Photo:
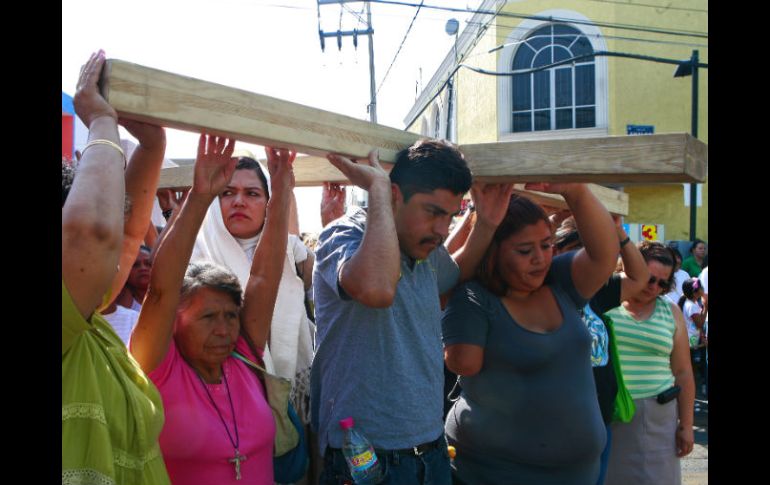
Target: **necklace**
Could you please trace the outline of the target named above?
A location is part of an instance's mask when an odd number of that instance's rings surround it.
[[[215,409],[227,433],[229,441],[230,441],[234,449],[234,458],[227,460],[235,465],[236,480],[241,480],[241,475],[240,468],[241,462],[247,459],[246,455],[241,455],[238,450],[239,444],[239,438],[236,417],[226,375],[222,369],[222,376],[227,392],[234,424],[235,441],[233,439],[228,427],[219,409],[209,391],[206,384],[198,373],[196,371],[196,374],[201,382],[208,397]]]

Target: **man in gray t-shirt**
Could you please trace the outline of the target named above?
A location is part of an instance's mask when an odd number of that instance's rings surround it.
[[[473,191],[478,217],[464,246],[450,255],[441,243],[447,236],[451,218],[459,212],[463,194],[471,188],[471,172],[455,147],[441,141],[423,140],[400,152],[389,178],[372,151],[367,165],[331,154],[328,159],[354,183],[369,192],[369,213],[357,209],[330,225],[319,236],[313,280],[317,330],[316,352],[311,375],[311,408],[313,429],[317,432],[324,463],[320,484],[336,484],[352,477],[342,455],[343,433],[338,424],[341,419],[353,416],[356,429],[371,441],[385,473],[385,483],[416,484],[425,482],[451,484],[449,462],[443,432],[443,359],[439,296],[472,275],[505,212],[512,185],[495,185]]]

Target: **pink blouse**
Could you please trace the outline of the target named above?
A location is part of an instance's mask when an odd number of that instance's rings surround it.
[[[182,357],[172,338],[169,350],[163,362],[148,375],[160,391],[165,411],[165,424],[159,437],[160,447],[173,485],[202,484],[267,484],[273,485],[272,457],[275,424],[261,384],[252,370],[239,360],[229,356],[223,364],[223,371],[229,387],[236,418],[239,438],[239,452],[247,458],[240,464],[241,480],[236,482],[235,465],[230,461],[236,454],[220,417],[203,388],[205,384],[234,440],[236,436],[226,383],[204,384]],[[239,337],[235,349],[251,360],[256,360],[243,338]]]

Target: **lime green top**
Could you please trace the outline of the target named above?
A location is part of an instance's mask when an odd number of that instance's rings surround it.
[[[622,305],[606,313],[612,319],[623,378],[627,388],[633,399],[641,399],[655,396],[673,385],[675,380],[671,369],[670,360],[673,347],[673,338],[675,330],[675,321],[668,299],[660,297],[656,300],[655,310],[646,321],[636,321]]]
[[[127,351],[126,346],[100,314],[95,311],[89,323],[81,316],[62,280],[62,484],[126,484],[171,484],[157,442],[164,420],[162,401],[158,391]]]

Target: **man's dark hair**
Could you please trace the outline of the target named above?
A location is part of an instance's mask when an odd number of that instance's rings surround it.
[[[416,193],[429,193],[437,189],[445,189],[455,194],[464,194],[470,189],[472,182],[472,176],[461,152],[453,145],[442,140],[432,139],[424,139],[418,141],[410,147],[399,152],[396,157],[396,162],[390,174],[390,180],[399,187],[406,203]]]

